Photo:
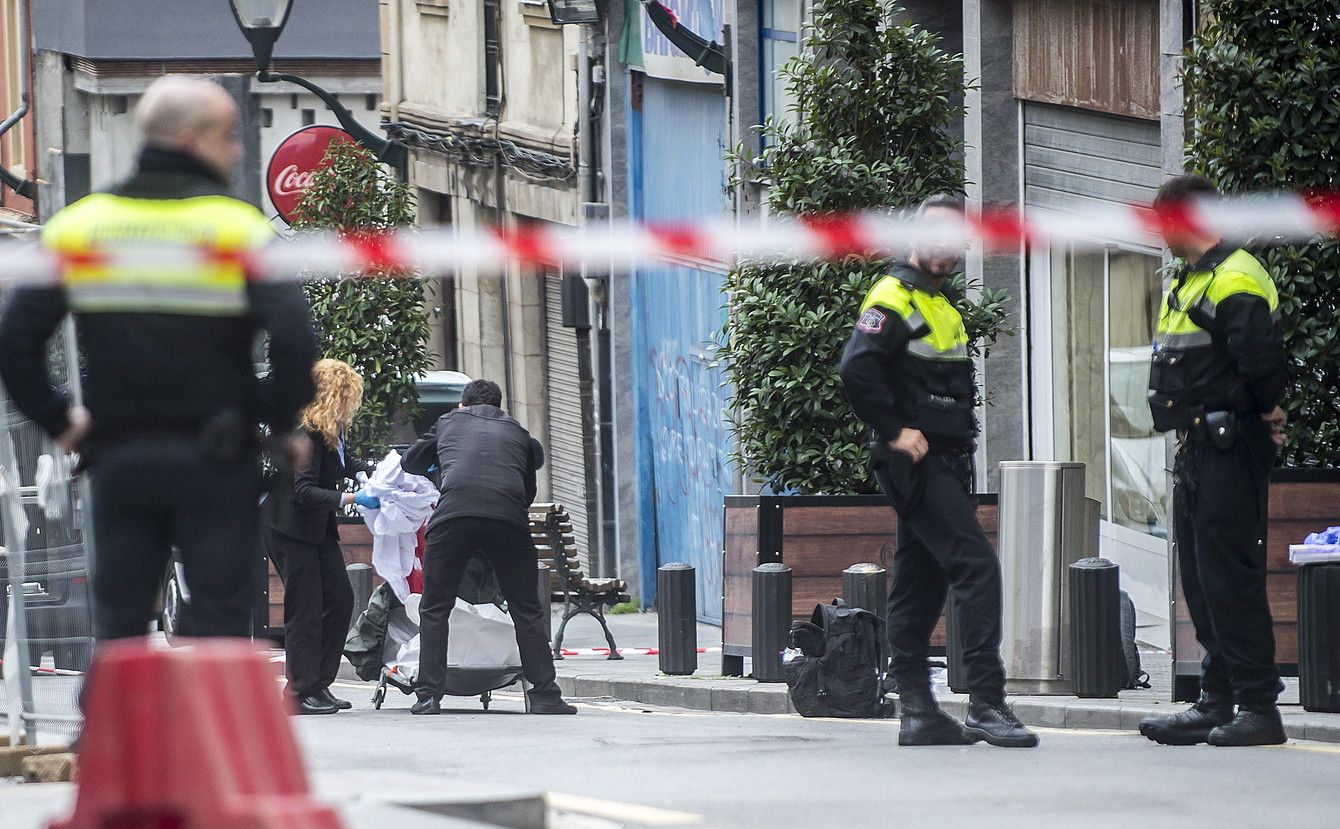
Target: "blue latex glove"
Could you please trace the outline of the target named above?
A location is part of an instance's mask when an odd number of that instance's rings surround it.
[[[360,491],[355,494],[355,503],[360,506],[370,510],[375,510],[380,508],[380,500],[378,497],[366,494]]]
[[[1335,545],[1340,544],[1340,527],[1333,526],[1321,533],[1313,533],[1307,536],[1304,543],[1310,545]]]

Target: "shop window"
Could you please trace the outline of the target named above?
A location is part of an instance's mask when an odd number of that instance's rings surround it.
[[[1165,438],[1154,430],[1147,402],[1150,359],[1161,297],[1160,258],[1150,253],[1110,247],[1098,250],[1055,249],[1050,256],[1052,332],[1052,383],[1054,454],[1058,459],[1085,462],[1087,495],[1101,503],[1103,517],[1114,524],[1156,536],[1167,536]]]
[[[483,0],[483,31],[485,98],[485,116],[496,119],[500,114],[502,102],[501,75],[501,32],[500,9],[498,0]]]
[[[794,122],[796,116],[789,110],[794,100],[780,71],[790,59],[801,52],[802,0],[762,0],[760,7],[760,103],[762,120],[772,116],[776,121],[789,124]]]

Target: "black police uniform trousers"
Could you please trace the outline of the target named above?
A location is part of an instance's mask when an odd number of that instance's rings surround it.
[[[1265,423],[1245,422],[1240,436],[1229,450],[1216,448],[1202,431],[1188,433],[1179,448],[1174,465],[1174,526],[1182,589],[1198,640],[1206,652],[1202,664],[1202,690],[1243,705],[1273,705],[1281,689],[1275,654],[1273,624],[1267,597],[1265,543],[1268,514],[1268,481],[1276,451]]]
[[[968,689],[974,695],[990,701],[1004,698],[1004,671],[1000,656],[1002,600],[1000,563],[979,523],[969,493],[966,465],[959,454],[933,450],[915,465],[907,455],[895,451],[891,463],[874,468],[876,477],[898,514],[897,548],[892,567],[887,619],[894,678],[901,690],[929,687],[928,658],[930,637],[944,608],[947,595],[952,596],[956,610],[954,632],[961,645]]]
[[[95,636],[99,641],[146,635],[174,545],[178,550],[191,600],[183,612],[179,632],[187,636],[249,637],[259,569],[258,501],[261,487],[259,463],[252,453],[226,464],[209,458],[195,437],[163,432],[95,443],[90,449],[94,548],[93,587]]]
[[[450,613],[471,556],[481,553],[492,565],[515,627],[515,635],[525,676],[537,695],[558,695],[553,658],[547,634],[546,611],[539,602],[537,555],[527,527],[523,524],[487,518],[463,517],[446,520],[428,529],[424,568],[424,591],[421,604],[421,652],[416,692],[420,698],[444,696],[446,688]]]
[[[318,543],[307,542],[273,531],[270,538],[271,556],[284,583],[284,605],[286,669],[290,693],[298,697],[313,695],[330,686],[337,677],[354,606],[354,597],[332,515],[325,537]]]

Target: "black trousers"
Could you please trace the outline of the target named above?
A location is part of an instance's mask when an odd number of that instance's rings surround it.
[[[90,470],[93,501],[94,549],[93,586],[95,636],[99,641],[146,635],[174,544],[178,549],[190,598],[179,628],[182,635],[249,637],[259,568],[258,500],[260,489],[259,464],[254,456],[223,465],[207,458],[194,439],[169,435],[154,435],[100,444],[94,448]]]
[[[894,452],[888,462],[875,468],[877,479],[899,515],[897,549],[892,566],[892,586],[887,610],[893,674],[900,689],[929,687],[928,658],[930,636],[944,608],[947,595],[952,595],[957,609],[954,631],[960,640],[969,692],[988,698],[1004,696],[1004,671],[1000,656],[1002,600],[1001,574],[998,559],[980,526],[969,493],[965,465],[955,456],[934,451],[914,465],[906,454]]]
[[[337,536],[332,532],[319,543],[309,543],[274,531],[271,535],[271,555],[284,584],[284,605],[286,668],[291,693],[299,697],[313,694],[331,685],[336,679],[354,605],[354,596]]]
[[[421,604],[421,649],[417,693],[422,697],[441,697],[445,692],[449,633],[449,615],[455,604],[458,589],[471,556],[481,552],[492,564],[515,627],[515,634],[525,675],[538,695],[557,694],[554,667],[545,625],[545,611],[538,598],[537,555],[528,530],[524,525],[484,518],[456,518],[434,525],[428,530],[424,569],[424,591]]]
[[[1274,704],[1281,689],[1275,651],[1273,624],[1267,597],[1265,543],[1268,514],[1268,481],[1276,450],[1263,423],[1248,423],[1236,443],[1228,450],[1217,449],[1203,436],[1192,435],[1179,449],[1174,464],[1174,527],[1182,589],[1198,640],[1206,652],[1202,665],[1202,688],[1206,692],[1247,705]]]

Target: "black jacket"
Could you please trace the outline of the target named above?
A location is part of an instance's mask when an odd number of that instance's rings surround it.
[[[958,450],[971,447],[976,429],[974,417],[975,385],[966,333],[952,293],[934,287],[930,278],[908,263],[896,261],[886,275],[868,293],[841,358],[839,370],[844,389],[856,415],[872,429],[879,447],[897,438],[904,427],[918,429],[937,448]]]
[[[1192,429],[1207,412],[1228,411],[1259,425],[1257,415],[1267,413],[1282,401],[1287,384],[1287,357],[1278,308],[1278,295],[1271,277],[1257,259],[1231,243],[1219,243],[1186,268],[1165,293],[1151,366],[1149,402],[1156,430]]]
[[[429,529],[446,520],[466,517],[487,518],[527,526],[528,508],[537,493],[537,473],[544,461],[542,446],[519,423],[497,407],[485,404],[452,410],[440,418],[432,429],[409,449],[402,460],[402,468],[413,474],[427,475],[430,466],[436,464],[441,496],[429,523]]]
[[[316,354],[309,310],[300,286],[296,283],[249,283],[247,290],[249,312],[240,316],[208,316],[153,312],[107,312],[76,315],[79,342],[85,368],[84,399],[93,419],[93,443],[138,431],[171,431],[195,435],[221,417],[243,433],[253,432],[256,422],[267,422],[276,433],[290,430],[313,391],[310,370]],[[69,400],[53,386],[47,369],[46,344],[70,306],[64,288],[43,286],[16,289],[0,321],[0,377],[19,410],[54,437],[66,429]],[[203,163],[185,154],[150,148],[142,153],[136,174],[112,190],[115,196],[171,203],[193,197],[227,195],[226,187]],[[262,393],[254,373],[253,344],[261,331],[269,333],[272,392]]]
[[[308,543],[318,543],[330,536],[338,537],[336,516],[342,505],[344,478],[353,478],[357,472],[371,473],[371,468],[349,456],[342,463],[338,450],[327,446],[322,435],[304,429],[313,446],[307,471],[295,471],[291,491],[291,507],[286,510],[275,510],[269,523],[276,532]]]

